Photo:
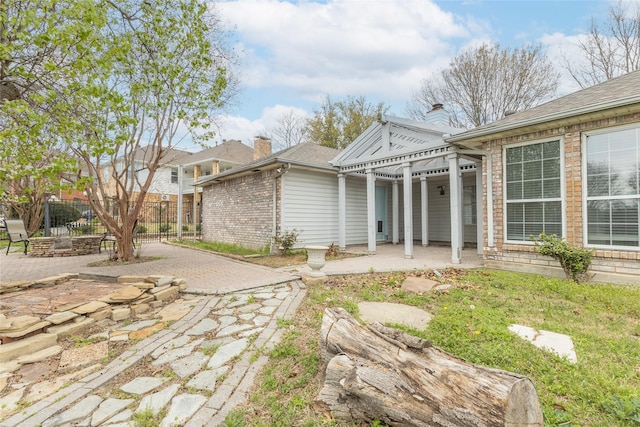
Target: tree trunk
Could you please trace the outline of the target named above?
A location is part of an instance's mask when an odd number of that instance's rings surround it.
[[[324,385],[316,401],[338,419],[371,421],[378,420],[393,426],[543,426],[543,418],[537,394],[531,380],[517,374],[470,364],[432,346],[429,342],[379,324],[363,326],[343,309],[325,309],[321,331],[322,360],[326,367]]]

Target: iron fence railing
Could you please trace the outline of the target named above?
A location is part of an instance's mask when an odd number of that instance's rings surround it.
[[[100,234],[108,231],[95,214],[87,201],[75,200],[71,201],[50,201],[44,210],[49,214],[45,218],[37,235],[43,236],[47,235],[54,236],[90,234]],[[166,239],[175,239],[178,235],[178,203],[174,201],[162,201],[158,202],[144,202],[140,209],[136,237],[136,241],[144,242],[159,241]],[[190,209],[185,209],[182,220],[181,231],[182,239],[193,239],[201,237],[201,225],[193,223]],[[107,206],[117,220],[118,216],[117,206]],[[7,239],[6,233],[0,228],[0,240]]]

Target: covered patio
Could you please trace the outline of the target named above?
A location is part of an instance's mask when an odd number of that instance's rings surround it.
[[[433,122],[421,122],[384,115],[364,132],[330,163],[339,168],[338,178],[339,246],[343,251],[347,244],[347,176],[360,178],[366,181],[367,252],[375,255],[378,242],[404,243],[404,258],[411,259],[415,256],[414,241],[419,241],[423,247],[429,246],[431,237],[437,231],[441,233],[443,228],[450,227],[450,232],[445,239],[439,238],[438,242],[451,243],[451,263],[460,265],[465,242],[478,242],[476,254],[482,254],[483,216],[482,212],[483,176],[482,155],[480,151],[463,150],[444,141],[445,137],[462,131],[448,125],[448,113],[437,104],[432,111]],[[447,197],[450,203],[442,205],[443,198],[434,199],[435,195]],[[385,190],[390,187],[391,191],[390,197]],[[413,186],[419,183],[419,192]],[[390,198],[390,208],[385,203]],[[387,217],[392,218],[388,225]]]

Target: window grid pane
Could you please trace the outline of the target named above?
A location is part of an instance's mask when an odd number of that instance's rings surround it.
[[[542,233],[562,235],[561,185],[560,150],[560,141],[550,141],[549,142],[534,144],[506,149],[506,214],[507,240],[522,241],[530,241],[531,235],[536,236]]]
[[[638,247],[640,243],[639,221],[640,217],[640,128],[634,128],[588,136],[586,149],[587,163],[586,173],[587,189],[587,240],[589,244],[609,246]]]

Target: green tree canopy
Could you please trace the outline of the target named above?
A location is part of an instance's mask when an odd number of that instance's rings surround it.
[[[362,96],[358,97],[349,96],[344,101],[333,101],[328,95],[321,106],[315,110],[312,118],[308,120],[305,133],[308,140],[317,144],[338,149],[343,149],[352,142],[361,134],[376,120],[390,108],[383,103],[372,104]]]
[[[207,141],[212,135],[216,117],[235,93],[236,82],[229,70],[234,58],[226,43],[226,35],[213,4],[198,0],[104,0],[93,2],[78,0],[58,1],[28,0],[9,0],[9,7],[2,8],[2,36],[12,42],[0,49],[3,81],[15,82],[21,93],[16,99],[5,99],[2,105],[1,136],[11,138],[13,147],[20,148],[37,157],[37,150],[58,154],[61,169],[45,175],[54,183],[61,177],[87,193],[92,209],[118,240],[118,258],[127,259],[132,256],[131,237],[132,229],[155,173],[167,160],[167,154],[187,135],[195,141]],[[3,171],[13,169],[20,176],[27,172],[4,151],[0,161]],[[27,56],[36,66],[25,66],[21,56]]]

